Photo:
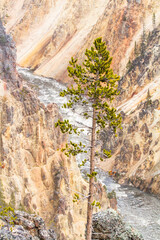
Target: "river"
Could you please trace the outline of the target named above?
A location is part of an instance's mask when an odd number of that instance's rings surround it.
[[[106,173],[99,171],[98,177],[102,183],[106,185],[108,191],[115,190],[117,196],[118,204],[118,210],[121,214],[126,222],[130,224],[134,227],[141,233],[145,240],[160,240],[160,199],[159,199],[152,195],[141,191],[131,186],[123,186],[118,184],[110,177]],[[53,79],[42,77],[34,75],[27,69],[18,68],[18,71],[23,78],[32,85],[37,87],[39,97],[40,101],[46,105],[53,102],[57,104],[60,107],[68,100],[59,96],[59,92],[66,88],[63,84],[59,83]],[[84,109],[77,108],[72,111],[68,109],[63,109],[61,107],[60,111],[65,119],[69,119],[72,123],[81,127],[81,123],[90,126],[90,120],[85,119],[78,114]],[[82,134],[86,135],[89,133],[86,131]]]

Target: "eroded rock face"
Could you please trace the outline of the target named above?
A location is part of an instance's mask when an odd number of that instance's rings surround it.
[[[116,178],[119,182],[124,183],[131,182],[135,186],[141,189],[141,190],[150,191],[156,194],[160,195],[160,191],[159,186],[160,181],[159,177],[160,177],[159,159],[158,155],[160,151],[159,142],[159,108],[153,110],[144,108],[145,104],[141,104],[141,106],[132,113],[127,116],[123,122],[123,130],[120,130],[117,139],[112,134],[110,137],[111,140],[105,141],[108,139],[108,135],[106,138],[103,132],[102,138],[106,145],[110,146],[110,141],[114,142],[114,140],[118,143],[114,149],[112,158],[104,163],[100,163],[102,167],[107,170],[113,170],[116,174]],[[144,112],[142,111],[146,112],[144,118],[141,118],[140,112]],[[136,115],[136,121],[134,120]],[[134,123],[134,129],[133,126],[133,121]],[[132,131],[130,130],[127,129],[132,129]],[[120,132],[123,131],[123,134]]]
[[[105,170],[115,169],[122,182],[130,180],[134,185],[143,189],[148,189],[155,193],[159,193],[160,172],[159,163],[159,91],[160,60],[159,35],[160,29],[158,26],[160,19],[160,7],[159,0],[130,0],[126,1],[118,0],[76,1],[67,0],[63,2],[59,0],[54,1],[50,0],[43,1],[19,0],[15,2],[10,0],[1,0],[0,8],[7,23],[6,26],[8,32],[11,31],[17,44],[18,50],[18,62],[23,66],[33,68],[36,73],[66,81],[67,83],[66,70],[70,57],[74,55],[82,60],[84,57],[84,50],[90,46],[96,37],[102,36],[105,41],[113,57],[113,67],[116,72],[119,72],[122,77],[119,84],[120,95],[117,99],[117,107],[123,112],[124,126],[122,131],[118,132],[118,139],[114,138],[112,133],[104,133],[103,144],[105,148],[112,151],[113,157],[106,163],[101,164]],[[34,97],[31,99],[34,104],[30,104],[24,95],[32,93],[21,87],[21,95],[18,91],[14,91],[14,96],[24,104],[23,115],[36,112],[39,105]],[[26,119],[24,125],[16,126],[20,136],[22,129],[28,139],[32,132],[31,128],[30,119]],[[144,31],[147,37],[145,40],[146,50],[135,59],[135,44],[140,45]],[[14,108],[3,106],[4,112],[7,112],[5,118],[13,123]],[[44,169],[40,173],[45,186],[48,186]],[[146,101],[148,88],[152,97],[152,104]],[[126,66],[129,59],[134,60],[130,69],[126,72]],[[35,159],[37,147],[27,154]],[[10,130],[5,126],[2,130],[8,137]],[[28,195],[24,199],[27,206],[32,196]],[[1,67],[8,70],[8,65],[7,58],[5,58],[6,65]],[[5,42],[3,38],[1,40],[1,47],[5,48]],[[3,151],[7,155],[9,150],[6,146]],[[28,179],[25,178],[25,184],[28,185]],[[0,55],[4,59],[3,50]],[[39,122],[36,115],[34,121]],[[41,147],[44,146],[44,140],[42,140]],[[155,22],[152,20],[155,12]],[[38,127],[35,131],[39,134]],[[12,163],[11,157],[8,163]],[[31,146],[35,146],[32,141]],[[5,57],[8,50],[6,49]]]
[[[2,23],[0,19],[0,74],[1,80],[5,80],[12,89],[15,87],[16,87],[20,86],[20,81],[15,70],[16,66],[16,51],[15,44],[12,39],[9,35],[6,35],[5,30],[2,24]]]
[[[159,139],[160,125],[159,119],[160,117],[159,80],[160,74],[159,59],[160,49],[159,45],[160,29],[159,25],[150,35],[144,55],[141,55],[134,60],[132,67],[121,80],[119,84],[119,89],[122,93],[118,96],[116,104],[120,111],[123,111],[122,118],[122,125],[123,129],[118,131],[118,136],[116,139],[110,130],[104,131],[101,135],[104,145],[112,150],[113,157],[105,163],[101,163],[102,168],[109,170],[111,169],[115,171],[117,180],[122,183],[126,182],[130,182],[135,186],[143,190],[148,191],[160,195],[160,190],[159,186],[160,182],[160,161],[159,157],[160,151],[160,137]],[[151,78],[148,77],[150,72],[152,76]],[[142,84],[140,89],[139,85],[140,81]]]
[[[0,230],[0,240],[7,240],[5,239],[12,240],[56,240],[57,238],[55,232],[51,229],[47,230],[44,222],[42,218],[38,217],[37,216],[33,214],[29,214],[25,212],[19,211],[15,211],[15,214],[13,215],[14,221],[14,225],[12,226],[8,225],[4,225]]]
[[[128,1],[124,0],[96,0],[98,1],[86,0],[77,1],[69,0],[62,1],[60,0],[47,0],[43,1],[39,0],[34,1],[30,0],[17,0],[16,3],[12,0],[1,0],[0,11],[6,23],[7,31],[12,33],[18,49],[18,62],[21,66],[30,67],[35,70],[37,74],[55,78],[67,82],[68,78],[66,72],[66,68],[71,56],[79,56],[82,60],[85,49],[90,47],[96,37],[102,36],[106,42],[113,58],[113,64],[114,70],[121,73],[125,69],[128,59],[133,52],[135,41],[139,41],[143,28],[143,23],[146,29],[153,30],[152,17],[154,12],[156,16],[156,24],[159,24],[159,0],[132,0]]]
[[[134,230],[131,226],[127,226],[123,221],[121,216],[115,211],[111,209],[109,209],[105,212],[100,212],[96,214],[93,215],[93,221],[92,240],[118,240],[116,239],[127,240],[131,239],[134,240],[143,240],[143,237]]]

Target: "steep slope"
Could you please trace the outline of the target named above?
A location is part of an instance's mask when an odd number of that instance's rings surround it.
[[[68,81],[66,72],[66,68],[72,55],[83,58],[83,53],[86,48],[90,46],[95,38],[101,36],[106,42],[113,58],[113,68],[122,75],[129,57],[133,52],[135,41],[139,41],[144,25],[146,29],[153,29],[152,17],[154,12],[156,17],[156,24],[159,24],[160,9],[159,0],[119,0],[115,1],[111,0],[103,0],[71,1],[67,0],[63,1],[58,0],[32,1],[19,1],[7,0],[1,2],[1,16],[3,12],[6,23],[7,31],[12,33],[17,46],[18,62],[21,66],[33,68],[37,74],[55,78],[62,81]]]
[[[88,184],[82,178],[75,159],[71,158],[69,159],[57,149],[64,145],[67,140],[67,136],[62,135],[59,129],[55,129],[54,123],[61,117],[55,104],[51,104],[46,107],[40,103],[33,90],[28,87],[25,83],[18,75],[16,69],[16,61],[15,46],[10,36],[6,35],[3,27],[0,21],[0,57],[1,61],[0,68],[0,157],[0,204],[6,202],[7,204],[11,203],[16,209],[26,210],[31,212],[35,212],[42,216],[46,222],[50,227],[54,227],[60,239],[84,239],[86,212],[87,201],[82,201],[78,204],[73,202],[73,197],[74,193],[86,195],[88,191]],[[109,202],[106,198],[101,185],[99,185],[99,190],[101,194],[96,196],[102,200],[102,205],[109,206]]]
[[[117,100],[117,105],[119,110],[122,111],[123,121],[123,129],[119,131],[118,138],[114,138],[111,132],[102,133],[102,138],[107,148],[112,149],[113,155],[112,159],[107,162],[100,165],[107,170],[113,169],[117,178],[122,182],[129,181],[142,190],[147,190],[159,195],[160,195],[160,191],[159,187],[160,183],[160,160],[159,156],[160,152],[160,127],[159,123],[160,113],[159,101],[160,91],[160,46],[159,42],[160,36],[160,26],[158,26],[152,33],[149,38],[144,55],[141,55],[134,60],[129,70],[120,81],[119,86],[120,94]]]
[[[121,180],[130,179],[134,184],[142,189],[149,189],[153,192],[159,194],[159,160],[158,156],[159,152],[159,84],[159,28],[155,28],[160,22],[160,7],[159,0],[110,0],[106,1],[102,0],[74,1],[47,0],[43,1],[19,1],[2,1],[1,2],[1,11],[4,15],[7,31],[11,31],[18,47],[18,63],[22,66],[34,69],[35,73],[55,78],[64,82],[68,82],[66,71],[69,59],[73,55],[82,59],[84,58],[84,50],[91,45],[94,39],[101,35],[106,42],[113,58],[113,69],[122,76],[119,87],[121,94],[117,102],[117,106],[124,114],[123,131],[119,133],[119,139],[114,139],[111,133],[105,133],[103,137],[106,147],[111,148],[114,155],[111,160],[101,164],[102,167],[107,170],[114,169],[121,175]],[[135,43],[139,44],[142,40],[142,35],[154,30],[151,37],[147,39],[148,45],[145,54],[140,56],[133,61],[131,69],[125,74],[128,60],[134,58],[134,53]],[[151,101],[147,97],[148,88],[150,89]]]
[[[18,52],[18,61],[20,65],[35,68],[39,67],[37,73],[58,78],[58,74],[66,69],[66,65],[71,56],[83,45],[85,38],[102,13],[107,3],[105,0],[93,1],[92,0],[86,1],[55,1],[51,0],[41,1],[27,1],[19,1],[13,5],[13,1],[6,3],[8,10],[8,15],[9,15],[7,27],[8,31],[13,31],[14,39],[16,41]]]

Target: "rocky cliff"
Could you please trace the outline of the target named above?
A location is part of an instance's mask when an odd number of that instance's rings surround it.
[[[57,240],[56,235],[52,229],[46,230],[45,224],[42,218],[38,217],[33,214],[29,214],[25,212],[20,211],[16,211],[13,216],[16,217],[14,223],[15,225],[11,227],[7,224],[3,226],[0,230],[0,240],[12,239],[17,240]],[[125,224],[120,214],[112,209],[105,210],[107,211],[97,213],[93,215],[93,220],[92,239],[95,240],[109,240],[107,239],[115,240],[119,239],[126,240],[130,239],[135,240],[143,240],[143,237],[139,234],[129,225]]]
[[[112,209],[108,209],[108,210],[104,212],[100,212],[93,215],[93,220],[92,239],[95,240],[115,240],[119,239],[126,240],[132,239],[133,240],[143,240],[143,237],[139,234],[130,226],[124,223],[122,218],[117,212]]]
[[[113,154],[112,159],[102,164],[103,169],[109,170],[113,169],[119,176],[122,182],[130,180],[136,186],[159,194],[159,176],[160,171],[159,158],[159,101],[159,35],[160,9],[159,0],[107,0],[68,1],[52,0],[20,1],[2,0],[0,5],[1,9],[1,14],[6,25],[7,31],[12,33],[17,45],[18,63],[24,67],[29,67],[33,69],[35,73],[55,78],[64,82],[68,82],[66,75],[66,67],[71,56],[76,56],[83,60],[83,54],[85,49],[90,46],[95,38],[101,36],[106,42],[113,58],[113,69],[122,76],[119,86],[121,94],[117,102],[117,107],[124,113],[123,130],[119,132],[119,136],[116,140],[110,132],[103,133],[102,137],[105,143],[106,148],[111,149]],[[145,37],[145,50],[141,48],[141,53],[137,58],[137,46],[142,46]],[[127,74],[126,73],[126,66],[130,58],[132,63],[128,65]]]
[[[14,208],[39,214],[45,221],[47,225],[55,229],[59,239],[84,239],[86,212],[86,201],[81,201],[77,203],[73,203],[73,195],[78,192],[83,198],[87,195],[88,189],[88,184],[82,178],[75,159],[71,158],[66,158],[64,154],[56,150],[64,145],[67,140],[67,136],[62,135],[59,129],[55,129],[54,123],[61,117],[55,104],[51,104],[46,107],[40,103],[33,90],[29,88],[23,80],[19,76],[16,70],[16,55],[15,46],[11,38],[5,32],[0,21],[0,115],[0,201],[1,205],[5,205],[11,204]],[[102,199],[102,205],[109,206],[109,203],[105,196],[102,188],[99,184],[99,193],[98,198]]]
[[[123,129],[118,134],[117,139],[113,136],[112,132],[108,131],[102,133],[101,137],[105,143],[106,148],[111,149],[113,154],[112,158],[108,162],[100,164],[103,168],[113,170],[117,178],[121,182],[125,182],[125,180],[134,184],[134,186],[138,187],[142,190],[146,190],[156,194],[160,195],[160,191],[159,187],[160,183],[160,160],[159,156],[160,152],[160,124],[159,126],[160,112],[159,92],[160,78],[160,46],[159,42],[160,36],[160,26],[158,26],[149,36],[148,42],[145,47],[145,52],[134,59],[130,65],[128,71],[120,81],[119,84],[120,95],[117,99],[117,106],[120,111],[122,111],[123,123]]]
[[[20,211],[16,211],[13,215],[14,221],[14,225],[11,226],[11,225],[6,222],[2,222],[1,220],[3,226],[1,226],[0,233],[0,240],[26,240],[55,240],[57,239],[56,235],[52,229],[47,230],[45,226],[45,224],[42,218],[38,217],[34,214],[29,214],[25,212]]]
[[[17,46],[18,63],[22,66],[34,69],[36,73],[41,75],[55,78],[67,82],[66,68],[72,55],[83,58],[83,53],[86,48],[90,46],[95,38],[101,36],[106,42],[113,58],[113,68],[122,75],[129,57],[132,56],[135,42],[139,40],[144,27],[151,30],[159,23],[159,15],[160,9],[159,0],[89,0],[73,1],[47,0],[43,1],[39,0],[34,1],[30,0],[19,0],[15,2],[14,0],[2,0],[0,4],[0,11],[6,25],[7,31],[12,33]],[[154,25],[152,19],[154,13],[156,17]]]

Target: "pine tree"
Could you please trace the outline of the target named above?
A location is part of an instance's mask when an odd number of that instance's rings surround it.
[[[147,39],[147,44],[148,46],[150,41],[151,35],[150,31],[149,31]]]
[[[135,59],[138,55],[138,49],[136,41],[135,44],[134,49],[134,53]]]
[[[113,129],[115,135],[117,127],[120,127],[121,122],[121,118],[120,114],[117,114],[115,108],[110,105],[115,96],[118,95],[117,86],[117,82],[119,78],[113,71],[110,67],[112,60],[106,48],[106,44],[102,40],[102,38],[97,38],[94,42],[94,46],[92,46],[90,50],[86,49],[85,54],[86,58],[82,64],[82,65],[77,64],[77,59],[72,58],[70,62],[70,66],[67,68],[69,75],[74,81],[74,85],[60,93],[60,97],[69,96],[70,98],[68,102],[63,106],[66,108],[70,108],[81,105],[85,107],[86,111],[82,114],[86,119],[90,117],[92,118],[91,136],[90,147],[90,172],[87,176],[89,177],[89,190],[88,199],[87,220],[86,239],[91,240],[92,232],[92,214],[94,206],[100,206],[100,203],[95,201],[93,197],[94,193],[94,183],[96,174],[95,169],[95,156],[100,158],[101,161],[103,161],[103,157],[111,157],[111,152],[104,149],[100,152],[97,153],[96,149],[96,135],[99,134],[100,129],[103,129],[108,126]],[[80,142],[79,144],[70,141],[62,150],[68,157],[71,155],[75,156],[76,155],[83,152],[88,153],[85,149],[85,145]],[[63,121],[59,120],[54,126],[59,126],[62,132],[71,134],[73,133],[80,134],[79,130],[71,125],[67,119]],[[74,201],[77,201],[79,199],[79,195],[75,193]],[[82,165],[84,165],[87,159],[82,160]],[[92,115],[90,116],[89,112],[92,108]]]
[[[146,33],[145,28],[145,24],[143,24],[143,32],[141,38],[140,51],[141,55],[143,56],[145,52],[147,43]]]
[[[156,25],[156,17],[155,13],[153,13],[152,20],[153,29],[155,29]]]
[[[126,66],[128,72],[129,71],[132,69],[132,63],[130,59],[129,60]]]
[[[147,95],[147,99],[146,103],[147,101],[147,106],[150,106],[152,103],[151,97],[149,89],[148,88]]]

